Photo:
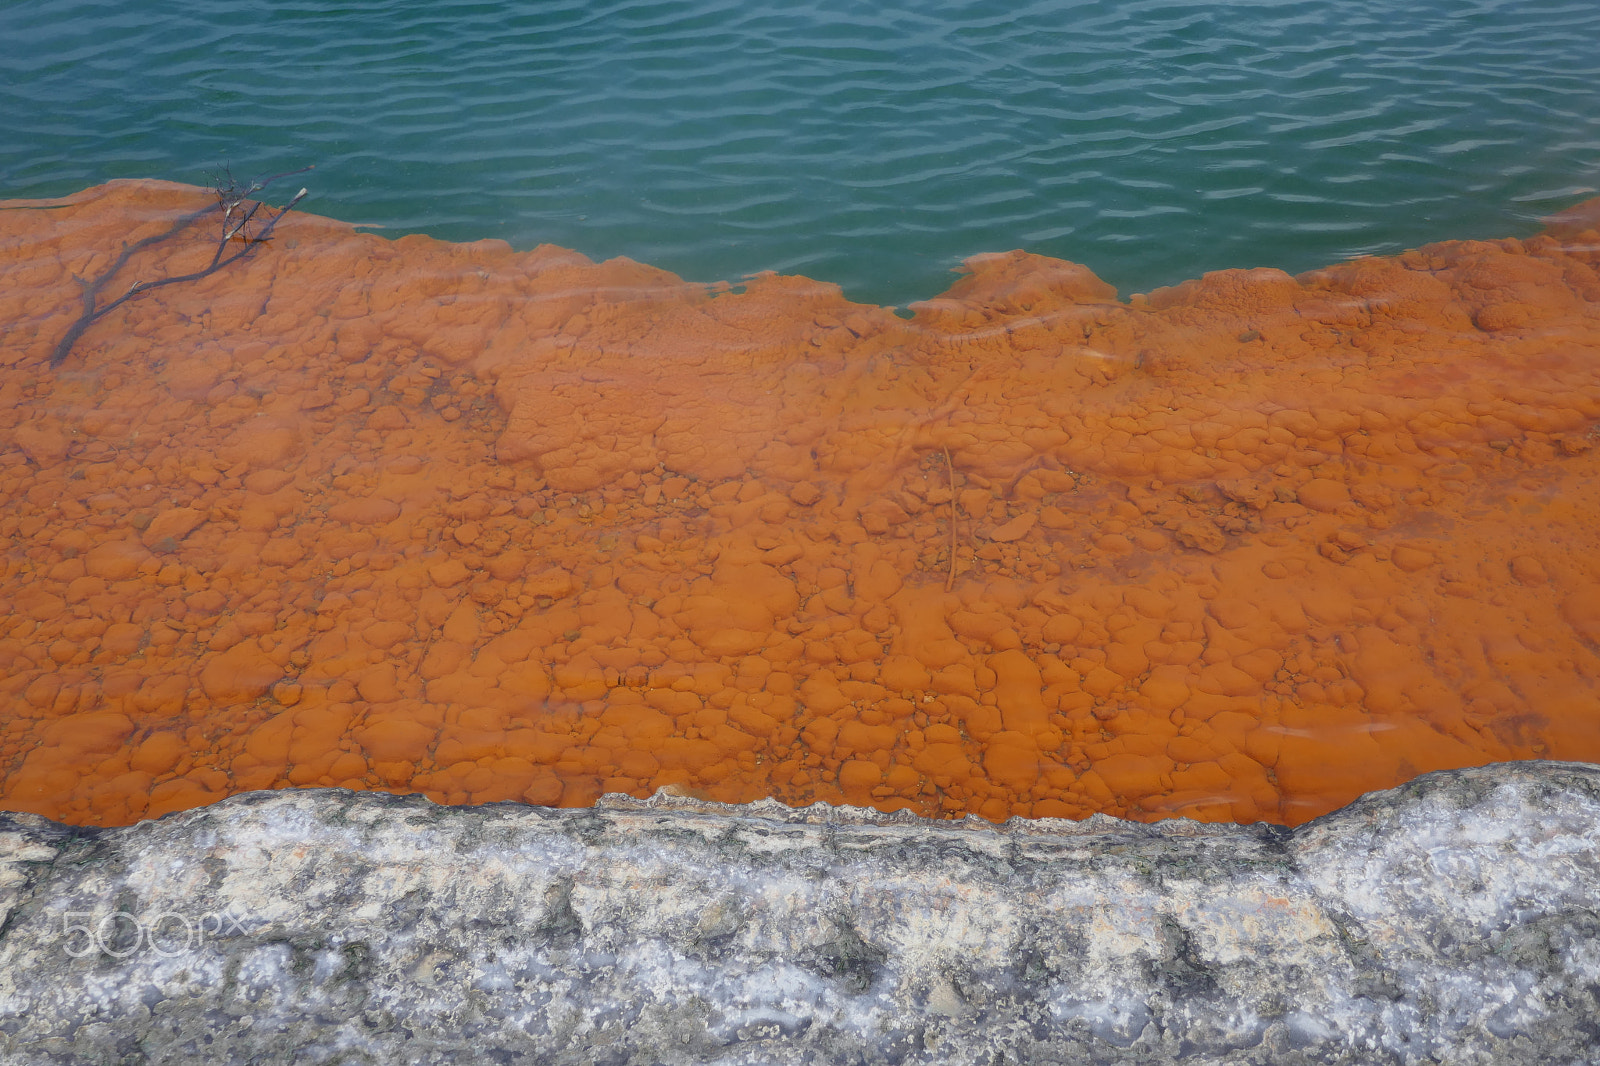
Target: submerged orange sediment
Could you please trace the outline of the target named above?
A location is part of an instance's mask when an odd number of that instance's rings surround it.
[[[56,204],[0,211],[0,498],[6,549],[0,587],[0,805],[77,823],[120,824],[252,789],[320,785],[423,791],[443,802],[589,803],[605,790],[645,794],[669,784],[718,799],[851,802],[937,815],[1187,817],[1296,823],[1426,770],[1526,757],[1600,759],[1600,250],[1595,201],[1530,240],[1450,243],[1291,277],[1275,270],[1226,271],[1124,302],[1083,267],[1019,253],[978,257],[958,285],[905,320],[804,278],[756,277],[740,292],[715,292],[624,259],[597,264],[560,249],[382,239],[312,215],[286,217],[268,248],[212,277],[144,294],[95,325],[54,373],[45,363],[79,309],[77,278],[105,269],[122,247],[204,203],[202,191],[160,183],[112,183]],[[118,286],[205,263],[212,235],[193,231],[136,257]]]

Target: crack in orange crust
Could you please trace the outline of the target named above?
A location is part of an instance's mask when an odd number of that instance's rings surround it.
[[[624,259],[596,264],[563,249],[380,238],[316,216],[290,215],[260,254],[198,283],[148,292],[93,326],[57,373],[43,364],[77,309],[77,283],[208,195],[164,182],[115,182],[48,205],[0,204],[0,532],[7,538],[0,584],[0,805],[75,823],[118,825],[251,789],[319,785],[423,791],[443,802],[591,803],[603,790],[646,794],[666,784],[724,801],[847,802],[935,815],[1168,817],[1296,823],[1430,769],[1536,757],[1600,760],[1600,484],[1594,428],[1600,409],[1600,200],[1580,206],[1533,239],[1449,243],[1292,276],[1271,269],[1225,271],[1123,303],[1084,267],[1018,252],[976,257],[953,289],[902,319],[805,278],[757,276],[739,293],[709,290]],[[203,261],[215,243],[201,228],[138,256],[108,292]]]

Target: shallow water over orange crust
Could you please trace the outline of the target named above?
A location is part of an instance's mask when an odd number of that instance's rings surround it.
[[[1600,238],[1596,200],[1531,240],[1445,244],[1290,277],[1274,270],[1228,271],[1122,303],[1083,266],[1016,253],[979,257],[951,291],[904,320],[805,278],[756,277],[742,293],[717,293],[627,260],[595,264],[569,251],[375,237],[315,216],[291,215],[252,257],[206,279],[144,293],[92,327],[57,371],[46,360],[79,311],[79,284],[209,195],[169,183],[115,183],[48,205],[0,205],[0,495],[5,551],[0,593],[0,804],[75,823],[122,824],[250,789],[323,785],[426,792],[439,801],[588,805],[604,790],[646,794],[666,784],[725,801],[846,802],[939,815],[1168,817],[1296,823],[1423,771],[1531,756],[1600,761]],[[138,255],[105,291],[205,265],[215,244],[213,218]]]

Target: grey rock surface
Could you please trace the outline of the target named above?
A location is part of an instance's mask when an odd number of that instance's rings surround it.
[[[1590,1063],[1600,1061],[1600,767],[1546,761],[1432,774],[1294,830],[1168,822],[933,823],[849,809],[722,806],[663,796],[647,803],[613,796],[594,809],[440,808],[423,799],[329,790],[257,793],[125,829],[78,831],[27,815],[0,816],[0,1063],[751,1063]]]

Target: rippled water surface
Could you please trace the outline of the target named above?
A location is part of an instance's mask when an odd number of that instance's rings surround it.
[[[940,292],[962,256],[1015,247],[1086,262],[1127,293],[1229,265],[1274,265],[1297,271],[1352,253],[1391,251],[1437,239],[1532,232],[1533,220],[1593,187],[1600,152],[1600,4],[1490,0],[1231,2],[854,3],[829,0],[750,6],[711,0],[516,3],[271,0],[196,5],[165,0],[118,6],[74,0],[12,0],[0,9],[0,186],[8,196],[59,195],[114,176],[156,176],[197,182],[221,162],[247,172],[317,163],[310,210],[458,240],[500,236],[520,247],[551,241],[600,257],[624,254],[706,281],[771,268],[837,281],[855,298],[898,303]]]

